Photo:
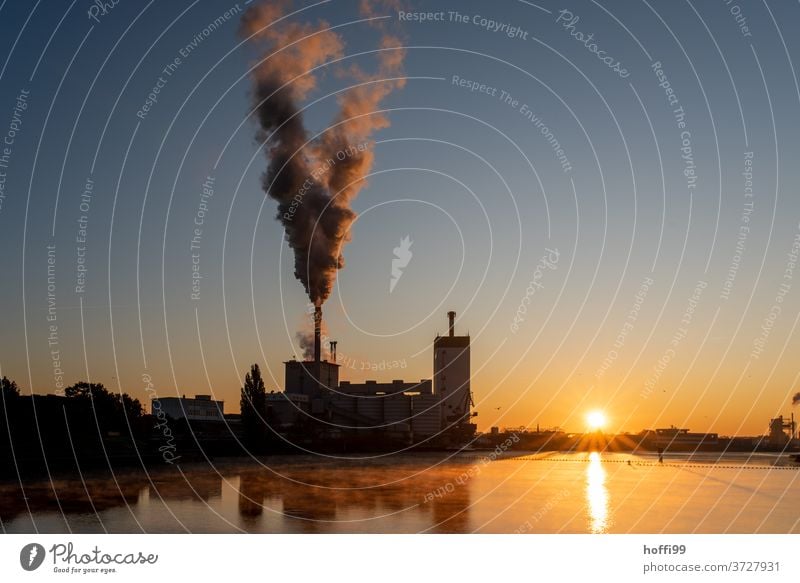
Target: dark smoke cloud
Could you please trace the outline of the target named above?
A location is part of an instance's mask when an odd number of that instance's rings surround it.
[[[800,391],[793,396],[792,403],[793,406],[796,405],[800,404]]]
[[[341,94],[338,100],[340,111],[331,127],[318,139],[310,141],[300,110],[302,101],[316,86],[316,75],[313,69],[342,56],[344,44],[340,36],[329,30],[326,21],[313,24],[278,20],[287,13],[288,3],[284,1],[250,7],[242,19],[242,34],[264,44],[264,59],[253,71],[253,91],[259,125],[258,140],[267,142],[268,167],[262,179],[264,191],[279,204],[277,217],[284,227],[287,241],[294,252],[296,278],[303,284],[310,300],[317,306],[321,306],[331,293],[338,270],[344,267],[342,248],[350,239],[350,228],[356,216],[350,205],[363,186],[373,163],[371,136],[373,132],[390,124],[384,115],[374,113],[384,98],[395,89],[405,85],[401,77],[404,54],[399,37],[389,32],[381,20],[377,26],[381,33],[381,51],[377,53],[378,71],[370,76],[354,64],[341,72],[357,86]],[[362,16],[373,17],[380,2],[365,2],[361,4]]]

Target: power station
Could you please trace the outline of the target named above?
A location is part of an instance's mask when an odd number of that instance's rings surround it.
[[[339,378],[340,367],[336,360],[336,343],[331,341],[331,360],[323,360],[321,354],[321,309],[317,307],[314,314],[314,358],[304,361],[292,360],[285,362],[285,376],[284,393],[269,393],[267,400],[267,416],[274,429],[285,432],[310,421],[319,422],[325,437],[335,437],[353,433],[411,444],[426,442],[453,445],[467,441],[477,429],[469,420],[478,413],[472,413],[470,353],[470,336],[455,334],[455,311],[448,312],[448,335],[437,335],[433,343],[432,379],[410,382],[403,380],[384,382],[368,380],[363,383],[353,383]]]

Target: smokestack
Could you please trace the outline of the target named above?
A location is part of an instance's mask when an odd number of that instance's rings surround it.
[[[449,311],[447,315],[448,315],[449,321],[449,336],[452,337],[454,336],[454,325],[456,313],[455,311]]]
[[[320,306],[316,306],[314,314],[314,362],[320,362],[321,358],[321,333],[322,311]]]
[[[331,358],[333,363],[335,363],[337,359],[336,356],[336,351],[337,341],[330,341]]]

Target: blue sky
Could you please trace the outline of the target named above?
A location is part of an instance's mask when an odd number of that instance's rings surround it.
[[[506,2],[424,3],[425,11],[444,11],[444,21],[399,23],[396,10],[383,10],[404,38],[406,86],[384,100],[391,126],[374,134],[374,173],[353,206],[359,214],[334,294],[325,306],[326,321],[340,353],[356,362],[349,378],[425,378],[431,375],[430,344],[450,308],[459,312],[458,328],[473,335],[473,385],[481,427],[537,424],[581,428],[585,409],[606,408],[616,430],[675,425],[733,433],[760,433],[771,416],[787,412],[797,381],[793,360],[800,282],[786,276],[800,215],[797,167],[800,94],[793,66],[800,54],[791,32],[800,15],[796,6],[775,1],[738,7],[748,31],[736,21],[736,2],[542,3]],[[242,376],[251,362],[262,363],[275,390],[282,386],[282,361],[299,352],[294,332],[305,325],[306,296],[292,273],[293,258],[259,182],[266,165],[251,111],[249,67],[261,57],[258,47],[238,36],[238,5],[217,2],[121,3],[94,21],[87,16],[92,3],[8,2],[0,7],[3,53],[0,132],[7,137],[20,92],[29,92],[8,157],[0,218],[3,323],[0,335],[0,369],[27,389],[54,393],[53,350],[68,382],[88,378],[145,398],[142,374],[151,374],[160,395],[213,393],[235,411]],[[304,116],[311,134],[325,130],[337,111],[335,93],[347,88],[343,62],[373,69],[378,32],[360,20],[356,1],[294,4],[296,22],[327,21],[345,41],[345,61],[322,68]],[[200,296],[192,300],[192,238],[205,181],[214,178],[197,251]],[[545,270],[516,331],[510,329],[545,249],[559,250],[558,264]],[[393,250],[406,235],[413,239],[412,258],[393,292],[389,292]],[[594,44],[630,71],[623,79],[578,39],[578,34],[594,33]],[[87,216],[85,290],[78,294],[79,218]],[[48,244],[55,246],[55,321],[48,321]],[[658,62],[685,113],[681,129],[654,66]],[[528,38],[512,38],[482,26],[482,17],[521,28]],[[684,337],[674,342],[698,282],[704,284]],[[627,319],[643,281],[652,279],[634,322]],[[693,190],[687,183],[686,141],[686,130],[697,179]],[[752,152],[752,198],[745,196],[745,158]],[[147,115],[136,117],[161,76],[161,86]],[[557,139],[572,167],[565,173],[551,141]],[[405,364],[400,370],[359,370],[394,360]],[[486,85],[484,93],[459,86],[453,76]],[[88,177],[94,186],[88,208],[80,205]],[[205,36],[202,30],[232,8],[230,17]],[[187,54],[168,77],[162,72],[183,51]],[[579,18],[566,29],[561,9]],[[419,2],[403,4],[404,12],[423,11]],[[453,9],[467,17],[467,22],[449,21]],[[761,337],[764,349],[755,357],[752,348]],[[55,323],[58,345],[47,343]]]

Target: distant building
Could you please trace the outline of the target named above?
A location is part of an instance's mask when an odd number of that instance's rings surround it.
[[[291,427],[299,421],[306,415],[310,407],[310,396],[303,394],[297,394],[286,392],[271,392],[266,395],[266,418],[269,423],[275,427],[281,429],[285,429]]]
[[[434,360],[433,369],[434,393],[442,402],[442,421],[444,427],[455,423],[466,422],[470,415],[471,395],[470,381],[471,377],[470,348],[470,339],[468,335],[456,337],[454,329],[455,312],[448,313],[449,323],[448,336],[437,336],[434,341]]]
[[[210,395],[195,395],[195,398],[177,397],[164,397],[151,400],[151,413],[157,416],[159,409],[172,419],[186,419],[190,421],[224,421],[224,401],[213,401]]]
[[[796,425],[793,414],[790,419],[786,419],[782,416],[777,417],[770,420],[768,441],[771,446],[784,446],[794,439]]]
[[[423,379],[418,382],[408,382],[401,380],[394,380],[390,383],[379,383],[373,380],[367,380],[363,383],[352,383],[348,381],[341,381],[339,385],[338,391],[350,395],[385,395],[401,393],[414,393],[424,395],[433,395],[432,383],[430,379]]]
[[[377,429],[385,432],[409,435],[412,440],[422,436],[432,436],[441,431],[441,400],[433,394],[431,380],[422,380],[418,383],[409,383],[397,380],[390,383],[379,383],[371,380],[361,384],[341,383],[337,394],[332,395],[326,404],[317,399],[312,404],[312,411],[320,411],[320,406],[326,407],[332,421],[345,426]]]
[[[313,356],[305,361],[292,360],[285,362],[285,392],[267,395],[267,418],[272,425],[284,429],[290,429],[313,418],[325,422],[326,431],[334,434],[349,430],[376,431],[404,441],[416,442],[429,437],[437,436],[455,428],[474,433],[475,426],[470,424],[472,400],[470,382],[470,336],[456,336],[454,330],[455,312],[449,312],[449,335],[434,338],[433,379],[423,379],[418,382],[395,380],[388,382],[367,381],[360,383],[339,380],[339,366],[335,360],[335,347],[330,361],[321,359],[320,338],[321,312],[315,311],[315,346]]]
[[[285,362],[285,377],[284,388],[286,392],[290,394],[313,395],[326,390],[336,389],[339,383],[339,365],[334,362],[321,360],[303,361],[292,360]]]
[[[719,441],[719,437],[717,433],[694,433],[689,431],[689,429],[683,429],[672,426],[668,428],[661,428],[649,433],[651,438],[654,438],[655,445],[659,447],[670,448],[674,448],[682,446],[713,446],[717,445]]]

